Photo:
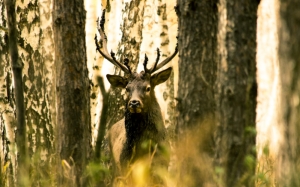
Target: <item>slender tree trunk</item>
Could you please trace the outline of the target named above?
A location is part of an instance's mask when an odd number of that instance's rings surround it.
[[[239,186],[254,186],[253,176],[255,171],[255,135],[256,97],[257,93],[256,78],[256,30],[257,10],[258,2],[251,0],[243,1],[237,0],[233,1],[225,0],[220,0],[219,10],[218,47],[219,55],[217,81],[217,91],[216,95],[217,101],[217,120],[218,118],[216,137],[216,149],[215,156],[217,165],[224,169],[224,172],[219,174],[225,176],[220,179],[225,183],[219,185],[228,187]]]
[[[16,115],[17,125],[16,140],[18,156],[17,163],[18,163],[17,176],[17,186],[26,186],[26,182],[22,181],[28,179],[27,172],[28,168],[27,161],[28,157],[26,135],[25,111],[24,100],[22,73],[23,65],[20,60],[18,51],[17,42],[16,16],[15,11],[15,0],[6,0],[6,4],[8,23],[9,50],[10,53],[11,65],[13,73],[14,83],[15,94],[16,106]]]
[[[300,27],[300,17],[299,12],[300,2],[295,0],[279,0],[279,22],[278,26],[279,46],[278,50],[280,70],[281,90],[280,103],[281,101],[280,124],[282,129],[283,139],[280,145],[279,156],[276,170],[279,184],[279,186],[288,187],[300,186],[300,164],[299,166],[300,158],[300,122],[299,118],[300,114],[300,61],[300,37],[299,33]]]
[[[179,169],[181,170],[181,178],[191,177],[189,181],[182,181],[182,186],[203,186],[208,183],[212,171],[207,168],[212,168],[211,161],[207,156],[212,154],[213,143],[212,141],[213,123],[212,121],[215,110],[214,90],[213,87],[215,82],[216,64],[216,57],[217,7],[217,1],[208,1],[178,0],[176,9],[178,16],[178,37],[179,59],[178,66],[179,72],[177,104],[179,113],[177,117],[177,126],[179,133],[178,138],[179,142],[177,150],[178,157],[183,161],[177,161],[182,164]],[[192,131],[186,137],[184,135],[189,129]],[[183,151],[185,154],[181,154]]]
[[[101,150],[103,143],[102,145],[105,135],[106,129],[106,125],[108,114],[107,116],[108,106],[108,94],[105,89],[104,82],[102,77],[98,77],[98,86],[100,90],[103,99],[102,100],[102,101],[101,118],[99,119],[98,134],[96,141],[95,148],[95,160],[98,160],[100,157],[101,159]]]
[[[176,55],[168,65],[173,68],[172,72],[169,78],[166,82],[162,84],[157,86],[156,91],[156,95],[164,117],[164,121],[167,131],[168,139],[170,143],[171,147],[170,154],[169,172],[172,176],[176,171],[176,154],[173,154],[176,140],[176,119],[175,88],[178,85],[175,85],[175,79],[178,78],[178,55]],[[178,26],[177,17],[175,10],[176,0],[160,0],[162,1],[155,1],[158,2],[158,6],[156,7],[157,3],[148,3],[153,5],[152,11],[158,14],[153,19],[154,24],[158,19],[157,28],[153,28],[154,31],[157,31],[157,35],[152,34],[153,30],[149,35],[153,35],[153,39],[150,42],[149,49],[151,46],[154,47],[152,41],[156,39],[160,42],[160,46],[161,58],[162,60],[174,52],[175,48],[178,43],[177,38],[178,34],[177,30]],[[151,59],[155,59],[155,55],[153,55]]]
[[[50,178],[51,174],[50,170],[53,169],[52,156],[54,152],[54,128],[53,117],[55,94],[54,90],[53,67],[54,62],[53,58],[54,56],[52,32],[50,10],[51,1],[17,1],[16,4],[18,28],[20,35],[18,39],[20,61],[24,64],[23,72],[26,122],[27,128],[28,152],[30,159],[30,164],[31,186],[37,186],[43,184],[46,177]],[[42,160],[45,164],[39,164]]]
[[[15,166],[15,155],[11,153],[15,144],[15,113],[14,111],[15,105],[13,93],[12,78],[11,66],[9,58],[9,47],[8,34],[7,21],[6,16],[7,12],[5,8],[5,2],[1,0],[0,5],[0,20],[1,24],[0,37],[0,83],[1,87],[0,88],[0,131],[1,135],[0,144],[0,156],[1,160],[0,165],[2,171],[1,176],[1,181],[0,186],[14,186]]]
[[[60,1],[54,0],[53,9],[54,9],[53,18],[55,49],[56,81],[57,105],[57,136],[58,171],[59,177],[58,186],[81,186],[83,173],[90,155],[91,147],[90,107],[89,84],[88,73],[86,61],[85,34],[85,13],[83,0],[75,0],[71,1],[67,0]]]
[[[87,64],[89,72],[89,76],[91,81],[90,92],[91,98],[90,96],[91,124],[92,124],[91,128],[92,134],[92,146],[96,146],[97,139],[99,127],[100,114],[102,109],[102,101],[101,103],[102,97],[101,92],[98,85],[98,76],[104,77],[100,73],[101,68],[103,64],[103,58],[98,58],[98,53],[95,49],[94,41],[95,39],[95,35],[97,32],[97,24],[96,20],[101,16],[101,7],[105,7],[105,1],[94,1],[84,0],[85,8],[87,10],[86,17],[86,44],[87,58]],[[110,34],[112,33],[110,29]],[[114,25],[117,27],[117,24]],[[116,9],[113,10],[116,11]]]
[[[279,128],[279,121],[281,109],[279,105],[280,95],[281,89],[280,91],[278,52],[278,40],[277,23],[278,21],[277,16],[278,0],[261,0],[259,6],[257,24],[257,53],[256,57],[257,63],[257,74],[258,90],[256,114],[256,128],[257,134],[256,139],[257,161],[257,166],[256,175],[260,175],[263,174],[264,178],[257,178],[256,182],[256,186],[261,186],[268,180],[269,184],[275,184],[275,168],[279,147],[279,142],[282,131]]]
[[[171,55],[174,51],[177,44],[177,18],[174,7],[176,3],[176,0],[169,1],[161,0],[162,1],[152,0],[153,1],[147,0],[147,10],[145,14],[143,33],[143,40],[142,47],[150,60],[149,62],[149,66],[153,65],[155,59],[157,55],[155,48],[159,48],[161,56],[160,59],[162,60],[167,57]],[[174,77],[178,74],[175,75],[175,71],[178,59],[178,55],[177,54],[167,66],[173,67],[172,73],[169,78],[165,83],[161,84],[156,87],[156,93],[163,93],[156,95],[165,119],[165,125],[170,133],[172,133],[168,135],[174,136],[175,126],[175,103],[174,95],[175,97],[174,88]]]

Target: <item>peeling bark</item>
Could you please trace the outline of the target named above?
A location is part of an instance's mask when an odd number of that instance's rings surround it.
[[[29,152],[31,160],[30,167],[32,171],[49,171],[51,160],[50,156],[53,152],[53,132],[52,128],[53,124],[51,118],[51,109],[53,112],[53,105],[52,71],[53,60],[51,47],[52,43],[52,30],[49,26],[50,9],[49,5],[51,1],[43,1],[38,3],[38,1],[16,1],[16,15],[18,38],[19,61],[24,65],[23,72],[25,102],[26,122],[27,128],[26,135],[29,142]],[[7,72],[2,77],[3,84],[6,91],[2,98],[7,102],[1,102],[1,108],[6,112],[2,112],[6,135],[10,142],[6,147],[14,145],[14,118],[13,113],[14,109],[14,96],[13,98],[14,86],[12,85],[11,70],[7,67],[8,61],[6,47],[7,36],[1,34],[1,41],[3,42],[1,56],[1,62],[4,68],[0,70]],[[33,180],[41,178],[41,172],[31,172],[32,181],[32,185],[36,185],[40,184],[40,180]],[[15,161],[14,152],[7,151],[6,156],[10,158],[11,163],[9,167],[15,168]],[[49,164],[42,165],[37,162],[41,159]],[[3,26],[5,26],[5,17],[1,15]],[[10,172],[10,176],[14,176],[13,172]],[[13,115],[9,117],[9,112]],[[42,25],[39,20],[43,21]],[[0,7],[4,10],[4,6]]]
[[[15,105],[13,93],[12,76],[11,67],[9,59],[9,50],[8,33],[8,29],[6,17],[6,10],[4,5],[4,1],[0,1],[0,22],[2,29],[0,32],[0,86],[1,84],[0,91],[0,134],[0,154],[1,180],[0,186],[10,186],[14,185],[15,167],[15,152],[13,152],[13,148],[15,144],[15,135],[14,130],[16,125],[15,120]]]
[[[55,98],[53,72],[54,57],[53,54],[53,39],[52,35],[50,7],[51,1],[36,1],[18,1],[17,4],[16,9],[18,21],[18,27],[20,35],[18,39],[21,60],[24,65],[24,74],[23,78],[24,82],[24,88],[26,112],[27,135],[30,160],[31,179],[31,185],[40,185],[43,183],[41,171],[44,171],[43,175],[50,177],[51,173],[49,172],[53,158],[52,157],[54,150],[54,125],[53,120],[55,116],[54,110],[55,104],[54,105]],[[41,160],[48,164],[40,164]]]
[[[28,169],[28,156],[27,143],[26,132],[25,113],[23,85],[23,81],[22,77],[23,65],[20,60],[17,43],[18,36],[16,26],[17,26],[16,21],[16,13],[15,15],[16,2],[15,0],[9,1],[11,0],[6,0],[5,2],[7,14],[8,32],[9,45],[10,61],[13,74],[14,86],[15,93],[14,95],[15,99],[16,113],[16,141],[18,158],[17,159],[17,169],[16,176],[17,184],[19,187],[28,185],[22,181],[28,178],[28,173],[26,172]]]

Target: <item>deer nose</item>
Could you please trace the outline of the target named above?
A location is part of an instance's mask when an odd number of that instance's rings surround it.
[[[131,100],[129,104],[131,107],[136,107],[140,106],[140,101],[136,100]]]

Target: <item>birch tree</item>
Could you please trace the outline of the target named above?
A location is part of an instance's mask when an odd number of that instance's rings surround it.
[[[51,168],[54,150],[54,142],[53,117],[55,104],[54,103],[54,79],[52,78],[53,68],[53,44],[51,23],[50,8],[50,1],[45,1],[41,2],[37,1],[18,1],[16,8],[19,33],[19,42],[20,58],[24,66],[24,90],[25,98],[28,147],[29,155],[31,159],[30,161],[32,170],[30,182],[34,185],[42,185],[45,179],[41,180],[42,174],[49,177],[51,180]]]
[[[51,77],[53,67],[52,42],[52,30],[49,26],[50,8],[50,1],[45,1],[41,2],[35,1],[16,1],[16,8],[14,9],[16,13],[17,31],[17,41],[19,53],[19,60],[23,67],[23,75],[25,102],[26,125],[27,127],[26,136],[29,146],[30,164],[31,176],[34,180],[26,181],[34,185],[39,185],[43,183],[41,179],[42,175],[50,177],[46,181],[51,180],[51,174],[50,170],[53,151],[53,125],[51,115],[54,114],[53,106],[53,91],[52,84],[53,80]],[[0,37],[2,42],[1,49],[1,71],[4,71],[1,81],[2,88],[1,95],[1,119],[3,139],[3,147],[5,147],[4,162],[7,176],[14,177],[17,158],[15,155],[15,135],[14,131],[15,125],[13,113],[15,109],[13,92],[15,91],[13,84],[14,80],[11,75],[11,69],[8,67],[9,61],[7,57],[8,53],[7,49],[8,45],[6,34],[1,33]],[[6,24],[6,16],[2,13],[6,12],[2,3],[1,27],[5,32]],[[8,180],[6,185],[13,185],[13,180]]]
[[[13,74],[14,82],[15,93],[14,95],[16,103],[16,140],[18,157],[17,162],[17,186],[26,186],[24,179],[28,178],[26,171],[28,170],[28,160],[27,142],[26,133],[25,112],[24,99],[22,73],[23,69],[23,65],[19,59],[19,56],[17,44],[16,16],[15,11],[16,1],[5,1],[6,8],[7,12],[8,24],[9,49],[10,57],[10,61]]]
[[[278,22],[277,17],[278,0],[262,0],[259,5],[257,23],[257,53],[256,57],[257,63],[257,74],[258,90],[256,116],[256,128],[257,134],[256,138],[257,156],[257,167],[256,176],[264,176],[257,179],[256,185],[259,186],[266,183],[275,184],[275,172],[274,170],[279,148],[279,142],[282,130],[279,127],[278,121],[280,112],[279,101],[280,93],[279,78],[278,47],[277,26]]]
[[[1,181],[0,186],[13,185],[13,177],[15,173],[14,167],[15,165],[15,155],[10,153],[14,152],[13,147],[15,141],[14,129],[16,124],[15,121],[14,108],[15,104],[13,95],[12,82],[12,76],[11,67],[9,62],[8,35],[8,29],[6,15],[6,11],[4,1],[1,1],[0,4],[1,9],[0,12],[0,23],[1,27],[0,34],[0,81],[1,88],[0,86],[0,130],[1,134],[0,147],[1,148],[0,153]]]

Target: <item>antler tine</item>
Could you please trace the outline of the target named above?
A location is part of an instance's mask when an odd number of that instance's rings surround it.
[[[154,71],[152,70],[155,70],[160,58],[160,52],[158,47],[157,49],[157,56],[154,66],[151,68],[150,72],[153,73]]]
[[[105,8],[102,13],[101,20],[99,25],[102,31],[104,31],[105,18],[105,14],[106,10]],[[98,20],[96,21],[99,21],[99,17]]]
[[[143,65],[144,65],[144,69],[146,73],[150,72],[150,73],[152,72],[148,69],[147,68],[148,58],[146,54],[145,53],[145,57]]]
[[[103,47],[104,51],[107,55],[109,54],[107,48],[107,39],[106,35],[104,31],[105,18],[105,14],[106,10],[104,9],[102,14],[100,22],[99,21],[99,17],[97,21],[98,25],[97,23],[97,28],[101,38],[100,37],[100,41],[102,45],[101,47]],[[101,53],[99,50],[100,50],[100,47],[98,51]],[[103,56],[105,57],[104,54]]]
[[[118,61],[116,59],[113,52],[112,51],[110,55],[108,52],[107,45],[107,38],[104,31],[105,15],[105,9],[104,9],[102,14],[100,24],[99,22],[99,18],[97,21],[97,28],[101,38],[100,41],[101,44],[102,42],[102,46],[100,48],[97,38],[97,36],[95,36],[96,50],[106,59],[112,63],[126,73],[131,73],[130,69],[127,69],[127,67]],[[101,49],[103,46],[103,52]]]
[[[124,59],[124,64],[128,69],[130,74],[132,74],[130,67],[128,63],[129,63],[129,59],[127,58]]]
[[[177,43],[175,49],[174,53],[163,61],[161,62],[157,65],[155,66],[157,67],[153,67],[152,71],[150,72],[152,73],[158,70],[168,63],[169,62],[175,57],[178,52],[178,45]],[[159,59],[158,57],[157,59]],[[155,63],[157,64],[157,62]]]

